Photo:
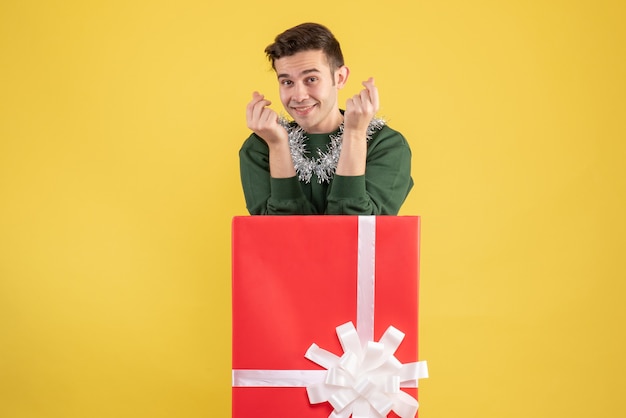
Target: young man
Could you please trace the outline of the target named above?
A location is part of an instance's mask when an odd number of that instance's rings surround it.
[[[413,185],[410,173],[411,153],[408,143],[401,134],[386,126],[384,121],[374,117],[379,108],[378,92],[373,77],[362,83],[365,89],[346,101],[345,110],[339,109],[338,93],[346,84],[350,70],[345,66],[339,43],[327,28],[319,24],[305,23],[289,29],[276,37],[275,42],[267,47],[265,51],[277,75],[281,102],[293,121],[289,122],[268,107],[271,103],[264,95],[254,92],[246,110],[247,125],[253,132],[243,145],[239,153],[241,177],[247,208],[250,214],[285,215],[312,214],[393,215],[397,213]]]

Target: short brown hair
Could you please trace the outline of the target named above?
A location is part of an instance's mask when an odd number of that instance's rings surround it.
[[[344,65],[344,60],[340,45],[335,37],[330,30],[321,24],[313,23],[303,23],[287,30],[282,33],[277,35],[273,43],[266,47],[265,52],[271,64],[273,69],[275,69],[275,60],[284,57],[293,55],[299,52],[310,50],[322,50],[327,59],[332,72]]]

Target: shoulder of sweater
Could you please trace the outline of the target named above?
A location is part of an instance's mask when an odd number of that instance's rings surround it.
[[[382,128],[374,133],[370,141],[370,146],[374,146],[379,144],[383,144],[391,146],[396,146],[401,145],[408,146],[408,143],[406,139],[403,134],[385,124]]]
[[[267,143],[260,137],[254,133],[251,133],[249,137],[244,141],[242,145],[241,150],[250,149],[268,149]]]

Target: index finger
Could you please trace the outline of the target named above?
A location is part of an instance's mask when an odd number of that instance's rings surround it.
[[[253,107],[255,104],[263,100],[265,97],[264,95],[256,91],[254,91],[252,95],[252,98],[248,104]]]
[[[252,117],[254,110],[257,106],[259,103],[263,103],[261,107],[269,106],[271,103],[271,101],[267,100],[264,95],[256,91],[254,93],[253,91],[252,99],[248,104],[246,108],[246,113],[248,118]]]
[[[378,90],[376,86],[375,87],[375,82],[373,77],[371,77],[366,81],[362,83],[369,93],[370,99],[376,110],[376,112],[379,108],[379,99]]]

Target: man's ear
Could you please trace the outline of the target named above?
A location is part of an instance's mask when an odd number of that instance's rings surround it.
[[[335,71],[335,85],[336,83],[338,89],[342,89],[345,85],[347,81],[350,72],[348,67],[344,65]]]

